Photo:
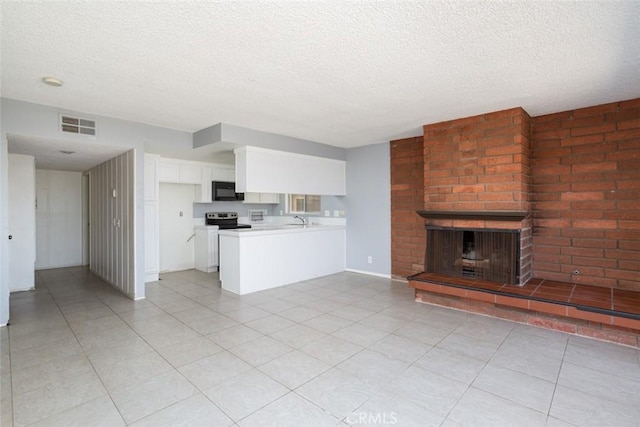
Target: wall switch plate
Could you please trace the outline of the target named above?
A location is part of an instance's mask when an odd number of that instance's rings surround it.
[[[338,210],[334,210],[334,217],[339,217],[339,212]]]
[[[368,264],[371,264],[372,262],[372,256],[368,256],[367,259]]]
[[[330,217],[330,210],[325,210],[324,212],[324,216],[326,217]]]
[[[283,210],[280,210],[280,216],[284,215],[283,214]]]
[[[345,211],[344,210],[340,210],[340,215],[343,216],[345,215]]]

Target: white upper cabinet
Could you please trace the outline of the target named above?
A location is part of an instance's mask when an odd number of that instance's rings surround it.
[[[212,172],[212,181],[232,182],[236,182],[235,175],[235,169],[231,168],[215,168]]]
[[[212,181],[235,182],[235,170],[232,166],[220,164],[189,161],[185,160],[162,158],[159,156],[145,154],[145,197],[149,200],[157,199],[157,194],[158,190],[157,183],[167,183],[190,184],[195,186],[194,203],[212,203]],[[155,182],[155,186],[150,183]]]
[[[236,191],[241,192],[310,194],[323,195],[346,195],[346,161],[248,146],[235,149],[236,161]]]
[[[201,184],[202,180],[202,166],[190,162],[171,159],[165,159],[161,158],[158,163],[159,182],[170,183],[192,184],[197,185]]]
[[[280,200],[279,199],[279,194],[275,193],[257,193],[249,192],[244,194],[244,199],[243,203],[264,204],[279,204]]]
[[[150,154],[145,153],[144,158],[144,189],[145,201],[154,201],[158,199],[158,161],[161,156]]]
[[[179,169],[180,183],[187,184],[194,184],[198,185],[202,183],[202,167],[198,166],[188,165],[183,165],[179,165]]]
[[[212,203],[212,178],[211,178],[213,169],[208,167],[201,167],[201,180],[199,184],[195,188],[194,203]]]
[[[162,159],[158,164],[158,178],[159,182],[170,183],[180,183],[180,175],[179,164],[172,162],[168,162]]]

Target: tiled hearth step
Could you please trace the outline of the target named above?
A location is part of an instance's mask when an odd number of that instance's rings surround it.
[[[539,279],[531,279],[525,286],[518,286],[454,277],[431,273],[420,273],[408,278],[410,285],[418,290],[486,302],[558,316],[595,322],[640,331],[640,292]]]

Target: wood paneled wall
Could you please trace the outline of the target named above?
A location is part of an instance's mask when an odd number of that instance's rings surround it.
[[[135,152],[132,150],[90,169],[90,270],[133,299],[135,295]]]

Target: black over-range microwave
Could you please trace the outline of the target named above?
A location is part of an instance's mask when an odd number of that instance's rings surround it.
[[[212,181],[212,197],[213,201],[240,201],[244,200],[244,193],[236,193],[235,188],[235,182],[230,182]]]

